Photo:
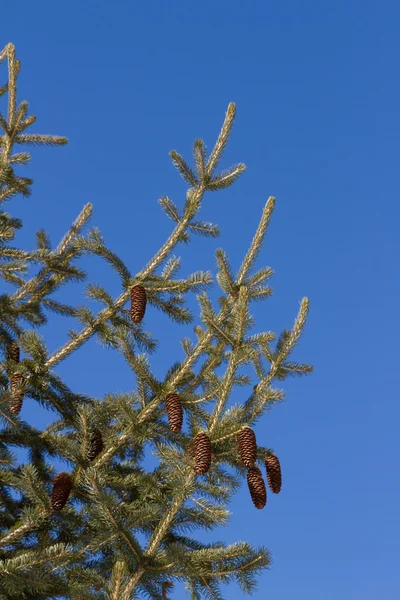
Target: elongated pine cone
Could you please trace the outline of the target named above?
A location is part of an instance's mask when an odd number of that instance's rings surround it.
[[[266,471],[267,473],[268,484],[272,492],[276,494],[280,492],[282,484],[282,479],[281,468],[279,460],[277,456],[273,455],[269,455],[265,460]]]
[[[18,415],[22,407],[24,394],[23,390],[19,387],[23,380],[23,376],[19,373],[15,373],[10,376],[10,386],[11,394],[10,407],[10,411],[14,414]]]
[[[60,511],[65,505],[72,489],[72,479],[70,475],[66,472],[62,472],[57,475],[54,479],[53,485],[53,489],[51,499],[51,508],[56,511]]]
[[[137,324],[140,323],[143,318],[145,313],[147,300],[145,288],[139,284],[132,287],[130,292],[131,296],[131,307],[130,311],[132,320]]]
[[[165,401],[166,409],[168,417],[169,426],[172,432],[176,433],[180,432],[182,427],[183,421],[183,412],[182,408],[178,394],[174,392],[171,392],[166,395]]]
[[[7,358],[12,360],[16,363],[20,363],[20,349],[16,342],[12,341],[9,345],[7,349]]]
[[[205,474],[209,470],[211,463],[211,443],[209,438],[205,432],[201,432],[196,435],[194,442],[195,471],[199,475]]]
[[[169,588],[173,588],[174,586],[173,582],[169,581],[167,581],[162,584],[162,596],[163,600],[168,600],[167,593],[167,589]]]
[[[256,437],[254,431],[250,427],[246,426],[238,433],[238,444],[240,456],[243,463],[245,467],[251,467],[255,464],[257,456],[257,448]]]
[[[247,480],[250,493],[253,503],[257,509],[261,509],[265,507],[267,500],[267,495],[265,483],[262,476],[261,470],[257,467],[251,467],[248,471],[247,476]]]
[[[92,461],[101,453],[104,447],[102,435],[99,429],[95,429],[92,434],[88,456],[88,460]]]

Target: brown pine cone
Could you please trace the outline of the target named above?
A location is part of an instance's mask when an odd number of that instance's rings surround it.
[[[247,476],[247,480],[249,489],[253,503],[257,509],[261,509],[265,507],[267,500],[267,496],[266,487],[262,475],[261,470],[257,467],[251,467],[248,471]]]
[[[54,478],[52,495],[51,498],[51,508],[56,511],[60,511],[65,505],[72,489],[72,480],[71,475],[65,472],[60,473]]]
[[[239,432],[237,437],[238,441],[239,452],[244,466],[249,468],[255,465],[257,455],[257,448],[256,437],[254,431],[250,427],[246,426]]]
[[[132,287],[130,292],[131,296],[131,307],[130,311],[132,320],[137,324],[140,323],[143,318],[145,313],[147,300],[145,288],[139,284]]]
[[[10,411],[14,414],[18,415],[22,407],[23,401],[24,393],[20,386],[23,381],[23,376],[19,373],[15,373],[10,376],[10,386],[11,394],[10,407]]]
[[[7,349],[7,358],[12,360],[16,363],[20,363],[20,349],[16,342],[12,341],[9,345]]]
[[[102,435],[99,429],[94,429],[90,442],[90,446],[88,454],[88,460],[92,461],[101,453],[104,447]]]
[[[265,461],[266,470],[267,474],[268,484],[272,492],[276,494],[280,492],[282,484],[282,479],[281,468],[279,460],[277,456],[273,455],[268,455]]]
[[[162,597],[164,600],[168,600],[167,593],[167,589],[169,588],[173,588],[174,586],[173,582],[169,581],[167,581],[162,584]]]
[[[174,392],[171,392],[166,395],[165,401],[166,409],[168,417],[169,426],[172,432],[176,433],[180,432],[182,427],[183,421],[183,412],[181,404],[179,398],[178,394]]]
[[[196,435],[194,442],[195,471],[199,475],[205,474],[209,470],[211,463],[211,444],[210,440],[205,432],[201,432]]]

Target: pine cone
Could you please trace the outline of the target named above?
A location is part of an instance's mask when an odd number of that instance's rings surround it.
[[[12,341],[9,345],[7,349],[7,358],[12,360],[16,363],[20,363],[20,349],[16,342]]]
[[[209,470],[211,463],[211,444],[210,440],[205,432],[201,432],[196,435],[194,442],[195,471],[199,475],[205,474]]]
[[[255,464],[257,456],[257,448],[256,437],[254,431],[250,427],[246,426],[239,432],[238,436],[238,441],[239,451],[242,461],[245,467],[251,467]]]
[[[172,432],[177,433],[181,431],[183,420],[183,412],[181,404],[179,398],[178,394],[174,392],[169,392],[165,399],[166,409],[168,417],[169,426]]]
[[[139,284],[131,287],[131,318],[136,324],[140,323],[143,318],[145,313],[147,300],[145,288]]]
[[[22,407],[24,394],[23,390],[19,387],[24,379],[20,373],[15,373],[10,376],[10,386],[11,392],[10,411],[14,414],[18,415]]]
[[[92,461],[101,453],[104,447],[102,435],[99,429],[95,429],[92,434],[88,456],[88,460]]]
[[[173,588],[174,586],[174,585],[171,581],[167,581],[162,584],[162,597],[164,600],[168,600],[167,595],[167,589],[169,588]]]
[[[248,471],[247,476],[247,480],[249,489],[253,503],[257,509],[261,509],[265,507],[267,499],[267,495],[266,488],[262,475],[261,470],[257,467],[251,467]]]
[[[72,480],[71,475],[65,472],[60,473],[54,478],[52,495],[51,500],[51,508],[56,511],[60,511],[65,505],[72,489]]]
[[[267,474],[268,484],[272,492],[276,494],[280,492],[282,484],[282,479],[281,468],[279,460],[277,456],[273,455],[268,455],[265,461],[266,470]]]

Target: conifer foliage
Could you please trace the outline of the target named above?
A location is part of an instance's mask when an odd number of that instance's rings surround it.
[[[188,243],[195,234],[212,239],[219,235],[218,225],[199,218],[200,211],[212,214],[212,202],[202,205],[205,194],[230,187],[246,169],[242,163],[220,171],[219,166],[233,126],[237,108],[230,103],[218,138],[209,153],[200,138],[193,143],[193,167],[174,149],[169,156],[188,187],[184,201],[177,204],[165,195],[159,205],[172,222],[171,233],[139,273],[131,273],[124,261],[108,248],[97,228],[87,229],[93,205],[87,204],[55,247],[44,230],[37,231],[35,249],[19,248],[17,236],[23,222],[4,210],[0,212],[0,275],[3,284],[0,299],[0,600],[79,598],[87,600],[173,599],[173,584],[184,580],[190,598],[222,598],[219,585],[236,580],[245,594],[254,591],[257,575],[271,563],[268,549],[240,542],[231,545],[201,542],[191,535],[195,528],[214,529],[227,523],[229,501],[245,478],[256,509],[266,506],[266,488],[259,465],[265,462],[269,485],[276,494],[282,486],[278,457],[260,442],[268,442],[267,434],[259,431],[257,445],[254,426],[270,407],[284,398],[283,390],[274,387],[274,381],[309,373],[311,366],[294,362],[291,356],[305,326],[310,302],[304,297],[292,328],[277,336],[268,330],[252,333],[255,323],[250,311],[252,303],[269,299],[271,267],[255,268],[276,201],[269,197],[251,243],[236,274],[224,249],[216,250],[217,280],[221,293],[216,308],[206,292],[213,281],[210,271],[200,271],[178,278],[181,261],[174,253],[182,242]],[[31,133],[35,120],[26,101],[16,101],[20,66],[12,43],[0,51],[0,133],[0,201],[3,206],[31,193],[33,181],[19,173],[31,156],[20,146],[41,145],[63,146],[68,141],[64,137]],[[99,399],[70,388],[56,368],[92,338],[97,338],[111,352],[121,353],[136,384],[129,393],[113,393]],[[157,342],[143,324],[151,330],[154,308],[182,326],[195,320],[185,301],[188,293],[196,293],[200,315],[191,337],[181,337],[182,355],[176,356],[164,377],[156,377],[150,364]],[[103,261],[120,276],[120,293],[115,299],[82,268],[89,254]],[[54,312],[69,319],[73,328],[54,352],[46,345],[46,324],[51,325]],[[101,307],[95,312],[87,306],[72,306],[60,300],[66,285],[86,281],[85,295]],[[40,404],[54,417],[49,425],[38,429],[29,417]],[[150,449],[158,461],[153,470],[143,469],[145,450]],[[28,451],[26,462],[16,459],[13,447]],[[241,400],[235,406],[227,406],[233,393]]]

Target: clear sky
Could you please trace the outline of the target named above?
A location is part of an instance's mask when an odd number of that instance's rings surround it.
[[[201,217],[219,224],[223,233],[218,240],[195,239],[192,245],[177,249],[183,258],[182,275],[201,268],[215,271],[214,251],[223,246],[236,269],[249,244],[267,197],[274,194],[278,201],[267,241],[258,264],[275,268],[273,299],[256,307],[257,329],[278,331],[292,324],[302,296],[310,296],[311,308],[309,322],[295,358],[313,363],[316,372],[306,379],[286,381],[287,400],[262,419],[255,430],[261,444],[274,448],[281,460],[284,480],[282,494],[271,497],[264,511],[253,509],[245,483],[231,506],[233,513],[229,527],[200,537],[208,540],[245,541],[270,547],[275,563],[260,577],[255,599],[294,600],[395,600],[400,596],[399,545],[399,384],[399,153],[400,131],[399,34],[400,6],[396,1],[239,1],[103,1],[35,2],[21,1],[2,5],[1,46],[14,41],[21,62],[20,99],[28,99],[38,119],[35,131],[69,136],[69,146],[59,149],[34,149],[32,163],[24,172],[36,180],[31,200],[16,199],[8,208],[26,221],[20,242],[32,247],[36,228],[47,228],[55,244],[86,201],[94,202],[93,224],[100,227],[109,246],[123,258],[134,273],[140,270],[162,243],[172,227],[155,201],[166,194],[181,206],[186,188],[171,164],[167,153],[172,147],[190,158],[192,140],[201,136],[210,148],[216,137],[229,101],[237,102],[237,122],[222,166],[244,161],[249,170],[232,189],[205,197]],[[93,341],[58,369],[75,389],[101,397],[107,392],[132,390],[135,381],[121,358],[96,346]],[[171,362],[182,358],[178,340],[192,330],[168,322],[165,316],[150,309],[144,325],[160,339],[160,352],[151,359],[155,372],[162,376]],[[87,262],[92,277],[118,295],[118,280],[95,260]],[[64,343],[66,326],[58,321],[46,333],[51,350]],[[38,425],[47,421],[42,411],[27,402],[20,415]],[[233,585],[223,591],[230,600],[243,598],[239,588]],[[185,598],[182,584],[170,596],[175,600]]]

